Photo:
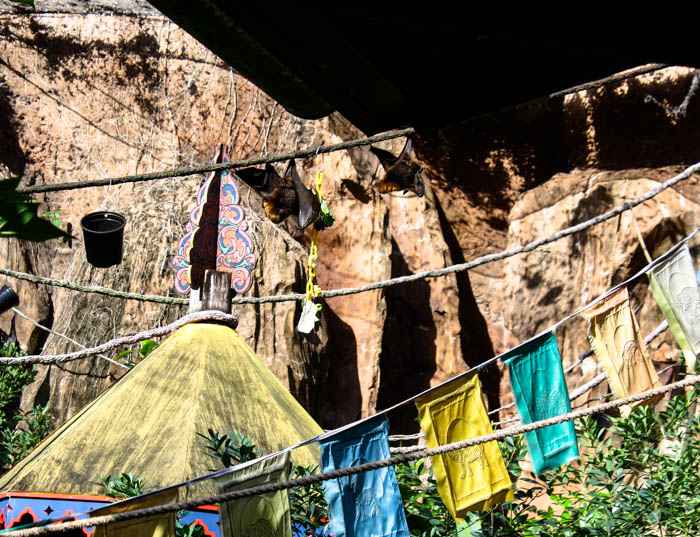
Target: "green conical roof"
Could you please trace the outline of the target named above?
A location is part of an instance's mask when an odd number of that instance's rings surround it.
[[[102,493],[101,487],[91,483],[99,476],[129,472],[142,477],[148,490],[181,482],[220,467],[220,463],[205,454],[203,439],[195,433],[206,433],[209,428],[222,433],[237,431],[249,436],[264,453],[273,452],[321,433],[321,429],[233,329],[218,324],[198,323],[183,326],[126,375],[48,437],[25,458],[0,479],[0,490],[92,494]],[[318,464],[318,447],[311,445],[293,451],[292,458],[298,465]],[[215,492],[212,482],[204,482],[181,492],[180,498],[190,498]]]

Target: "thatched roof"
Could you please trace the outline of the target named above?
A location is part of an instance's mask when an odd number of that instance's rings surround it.
[[[205,454],[203,441],[196,433],[205,433],[209,427],[222,433],[234,430],[253,438],[257,446],[267,454],[320,433],[321,429],[233,329],[221,325],[200,323],[183,326],[118,382],[85,407],[40,444],[23,460],[0,479],[0,490],[90,494],[101,492],[100,487],[90,483],[102,475],[130,472],[143,478],[149,489],[181,482],[219,467],[219,463]],[[318,463],[318,448],[311,446],[294,451],[291,458],[304,465]],[[190,489],[180,497],[192,497],[215,492],[212,484],[204,483]]]

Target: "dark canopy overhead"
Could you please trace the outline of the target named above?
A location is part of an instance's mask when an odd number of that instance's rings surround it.
[[[674,17],[673,24],[667,24],[653,12],[613,15],[598,8],[583,12],[584,4],[559,4],[561,10],[529,9],[520,13],[510,11],[504,3],[476,11],[472,2],[432,1],[411,9],[409,2],[386,1],[364,2],[287,2],[268,0],[150,0],[152,4],[297,116],[316,119],[337,110],[367,134],[410,124],[420,128],[440,127],[543,97],[558,91],[646,63],[698,65],[693,29]]]

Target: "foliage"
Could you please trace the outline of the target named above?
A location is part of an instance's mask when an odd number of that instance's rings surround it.
[[[447,510],[438,493],[435,480],[433,475],[432,468],[427,469],[423,459],[403,464],[398,464],[394,467],[404,507],[407,523],[412,536],[435,537],[455,534],[457,529],[455,522]]]
[[[144,480],[140,477],[134,477],[132,473],[123,472],[120,476],[114,475],[107,475],[106,477],[98,476],[97,481],[91,483],[104,487],[103,495],[119,500],[144,494]],[[181,522],[181,519],[184,515],[185,511],[178,511],[176,518],[176,537],[205,537],[204,530],[200,525],[194,523],[186,525]]]
[[[39,203],[34,202],[32,196],[15,191],[19,183],[19,178],[0,180],[0,237],[14,237],[19,239],[37,242],[41,242],[56,238],[71,238],[70,234],[62,230],[51,222],[42,218],[38,214]]]
[[[698,478],[697,461],[700,456],[700,418],[692,416],[700,393],[697,388],[688,397],[681,395],[671,398],[664,411],[656,412],[651,406],[637,407],[628,418],[610,418],[610,427],[604,427],[590,416],[577,422],[578,434],[582,456],[580,460],[538,477],[523,478],[532,488],[517,490],[515,501],[497,507],[488,512],[471,514],[469,528],[471,536],[539,536],[572,537],[595,536],[618,537],[655,535],[674,536],[695,535],[700,527],[700,482]],[[545,509],[534,506],[534,499],[548,497],[553,505]],[[524,446],[516,447],[515,459],[524,456]]]
[[[19,402],[22,390],[34,380],[36,373],[31,366],[27,365],[0,367],[0,468],[6,470],[17,462],[49,433],[49,405],[37,405],[24,414],[19,411]],[[0,356],[23,356],[27,354],[14,342],[10,342],[0,347]],[[17,426],[24,420],[24,426]]]
[[[225,434],[223,435],[208,428],[208,436],[197,432],[197,434],[204,439],[207,455],[220,461],[225,468],[260,457],[261,451],[256,448],[252,440],[243,434],[236,432],[230,432],[231,437]]]
[[[315,483],[302,487],[295,487],[289,490],[289,495],[292,524],[294,528],[304,528],[306,535],[317,535],[323,531],[329,522],[328,508],[321,483]],[[296,479],[312,475],[318,472],[318,467],[311,465],[306,467],[300,466],[293,466],[290,475],[290,479]]]
[[[158,345],[155,341],[151,340],[145,340],[141,342],[140,348],[138,352],[138,356],[139,360],[143,359],[151,353]],[[134,350],[126,350],[118,354],[115,358],[115,360],[119,360],[137,352]],[[130,361],[126,364],[130,367],[134,367],[135,363]]]
[[[140,495],[144,493],[144,483],[142,477],[134,477],[132,473],[123,472],[120,476],[110,474],[105,477],[98,476],[96,481],[92,483],[103,487],[105,496],[119,500]]]
[[[35,8],[34,1],[35,0],[11,0],[12,2],[27,5],[33,8]]]

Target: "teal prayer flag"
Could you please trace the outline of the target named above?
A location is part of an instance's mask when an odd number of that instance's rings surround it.
[[[324,493],[328,502],[330,515],[330,532],[335,537],[410,537],[401,498],[393,467],[386,467],[323,482]],[[338,433],[320,442],[322,471],[327,472],[390,457],[388,438],[388,424],[386,418],[378,416]]]
[[[549,332],[530,341],[504,355],[503,361],[509,367],[510,379],[516,405],[523,423],[529,423],[571,412],[571,407],[556,339],[553,333]],[[539,474],[548,469],[552,469],[576,459],[579,455],[573,420],[565,422],[525,433],[528,447],[535,473]]]

